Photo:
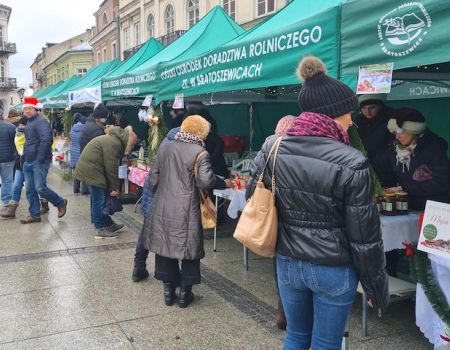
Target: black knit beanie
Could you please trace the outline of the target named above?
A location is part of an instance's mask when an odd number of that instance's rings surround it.
[[[107,108],[105,107],[103,103],[100,103],[94,110],[92,116],[96,119],[108,118],[109,116],[109,112]]]
[[[358,107],[358,98],[351,88],[342,82],[327,75],[325,66],[321,60],[313,56],[306,56],[301,61],[297,69],[297,76],[304,81],[298,96],[298,103],[302,110],[306,112],[313,112],[322,114],[334,118],[338,117],[347,113],[352,112]]]

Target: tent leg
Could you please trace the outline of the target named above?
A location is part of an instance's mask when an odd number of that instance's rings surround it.
[[[249,140],[249,151],[252,152],[253,150],[253,103],[249,103],[248,105],[249,109],[249,127],[250,131]]]

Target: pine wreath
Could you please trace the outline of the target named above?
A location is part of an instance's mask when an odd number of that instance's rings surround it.
[[[450,326],[450,307],[445,295],[435,278],[434,274],[431,267],[431,263],[427,253],[416,250],[413,262],[414,269],[417,282],[421,284],[425,294],[433,309],[442,320],[446,324]]]

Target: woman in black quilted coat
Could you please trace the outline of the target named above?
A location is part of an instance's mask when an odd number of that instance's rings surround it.
[[[357,97],[351,89],[341,82],[326,75],[326,69],[319,59],[309,56],[303,59],[298,68],[298,74],[304,82],[299,95],[299,104],[303,111],[283,138],[278,153],[275,170],[276,186],[276,205],[278,212],[277,268],[279,289],[287,320],[287,330],[284,349],[340,349],[342,338],[350,309],[355,297],[358,280],[362,283],[371,304],[381,316],[389,301],[385,258],[377,208],[374,202],[373,185],[367,160],[361,152],[349,146],[347,130],[352,124],[351,113],[358,105]],[[249,191],[253,190],[255,181],[259,176],[276,137],[272,137],[266,141],[255,161],[253,169],[253,185]],[[270,159],[263,178],[266,187],[271,188],[272,160]]]

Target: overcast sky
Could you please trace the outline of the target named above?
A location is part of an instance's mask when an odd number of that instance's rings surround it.
[[[0,3],[11,7],[12,11],[9,24],[9,42],[16,43],[18,53],[14,55],[10,56],[10,76],[18,79],[18,87],[28,87],[32,80],[31,70],[30,67],[34,59],[46,42],[60,42],[83,32],[88,28],[94,26],[95,22],[94,14],[103,0],[78,0],[74,1],[60,0],[0,0]]]

